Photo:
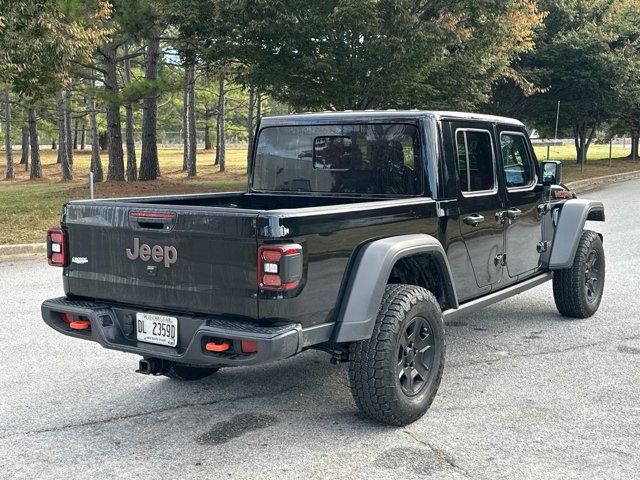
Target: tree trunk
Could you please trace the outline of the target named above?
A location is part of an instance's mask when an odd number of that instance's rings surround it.
[[[33,106],[29,106],[28,111],[28,118],[30,138],[31,154],[31,164],[30,179],[41,178],[41,167],[39,151],[39,142],[37,126],[36,112]]]
[[[124,169],[123,147],[120,108],[118,78],[116,58],[117,53],[114,43],[109,43],[101,48],[103,57],[104,77],[104,86],[107,98],[106,105],[106,113],[108,140],[108,152],[109,158],[107,172],[107,181],[125,181]]]
[[[160,38],[156,33],[152,33],[148,40],[146,54],[146,64],[145,79],[153,85],[148,95],[143,101],[142,142],[142,146],[141,161],[139,175],[139,180],[153,180],[157,178],[160,173],[157,149],[157,89],[156,82],[158,70],[158,63],[160,55]]]
[[[204,117],[204,146],[205,150],[212,150],[213,148],[211,136],[211,127],[209,122],[213,116],[213,112],[211,107],[208,103],[205,108]]]
[[[204,149],[207,150],[211,150],[212,148],[211,136],[210,131],[210,126],[206,123],[205,122],[204,129]],[[206,119],[206,115],[205,113],[205,117]]]
[[[263,115],[262,100],[262,95],[261,93],[258,89],[256,95],[257,102],[256,111],[256,124],[259,124]]]
[[[85,150],[86,144],[86,124],[84,120],[83,121],[81,127],[81,131],[80,150]],[[86,99],[85,102],[86,104]]]
[[[94,181],[97,183],[103,181],[103,169],[100,154],[100,141],[97,124],[95,102],[93,94],[94,84],[93,80],[89,80],[89,93],[87,98],[89,113],[91,136],[91,158],[90,169],[94,175]]]
[[[638,158],[638,149],[640,137],[640,130],[636,127],[632,126],[631,131],[630,140],[631,138],[631,152],[629,158],[635,162]]]
[[[102,130],[103,131],[99,131],[99,139],[100,151],[104,151],[108,150],[109,146],[109,136],[108,131]]]
[[[594,124],[590,129],[588,134],[586,143],[584,149],[584,163],[586,166],[587,160],[587,156],[588,150],[590,147],[595,137],[598,126],[598,125]]]
[[[67,153],[67,158],[70,168],[73,164],[74,148],[74,140],[72,134],[72,86],[73,85],[69,84],[66,89],[65,96],[65,105],[64,103],[65,111],[66,143]]]
[[[73,145],[73,150],[77,150],[78,148],[78,137],[79,131],[78,120],[75,120],[74,125]]]
[[[62,177],[62,181],[72,180],[71,166],[68,158],[69,150],[67,143],[68,139],[66,134],[67,130],[67,124],[68,118],[66,114],[66,109],[65,98],[60,90],[56,95],[56,102],[59,130],[60,134],[59,139],[58,157],[60,161]]]
[[[136,181],[138,176],[137,167],[137,161],[135,149],[134,124],[134,117],[133,106],[129,101],[125,106],[125,132],[127,156],[126,175],[127,181],[131,182]],[[124,80],[126,85],[131,84],[131,75],[130,60],[126,59],[124,62]],[[125,48],[125,55],[128,55],[128,48]]]
[[[587,154],[597,129],[597,125],[590,126],[585,122],[581,122],[573,126],[574,142],[576,150],[577,165],[586,165],[587,161]]]
[[[183,160],[182,171],[185,172],[188,170],[190,154],[189,149],[190,145],[189,140],[188,117],[188,108],[189,98],[188,94],[189,86],[189,66],[185,64],[184,68],[185,74],[183,93],[182,127],[183,145]]]
[[[226,153],[225,149],[226,139],[225,116],[225,73],[224,68],[221,68],[219,75],[219,97],[217,123],[217,142],[215,164],[219,166],[220,173],[225,171],[225,161]]]
[[[14,174],[13,155],[11,141],[11,107],[9,93],[9,87],[7,86],[4,90],[5,125],[5,136],[6,158],[6,172],[5,179],[14,179]]]
[[[29,170],[28,169],[29,161],[29,131],[28,127],[24,126],[21,128],[22,140],[22,144],[21,159],[20,164],[25,166],[25,171]]]
[[[197,175],[196,160],[196,150],[197,146],[196,137],[195,97],[195,84],[196,80],[195,75],[195,65],[188,65],[187,69],[188,73],[187,78],[187,120],[188,142],[189,146],[188,151],[189,155],[188,164],[188,176],[193,177]]]
[[[61,165],[63,153],[61,146],[65,144],[64,136],[66,131],[65,126],[64,116],[62,112],[63,106],[62,94],[57,92],[56,95],[57,108],[58,118],[58,131],[57,154],[57,159],[56,163]],[[66,156],[66,149],[64,154]]]
[[[249,90],[249,102],[248,109],[247,126],[248,138],[247,164],[248,166],[251,160],[254,132],[254,117],[255,95],[255,89],[254,85],[250,85]]]

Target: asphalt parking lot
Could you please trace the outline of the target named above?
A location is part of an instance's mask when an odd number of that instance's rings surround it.
[[[633,180],[583,195],[605,201],[607,223],[591,225],[606,236],[607,274],[604,298],[599,312],[588,320],[570,320],[559,317],[547,284],[447,325],[447,364],[439,394],[427,415],[406,429],[379,426],[359,416],[348,389],[345,366],[332,366],[326,353],[310,352],[282,362],[259,367],[223,370],[203,382],[186,383],[135,374],[138,358],[57,334],[43,323],[38,312],[41,300],[62,294],[61,272],[37,258],[0,262],[2,319],[0,325],[0,478],[155,478],[349,478],[477,478],[488,479],[539,478],[639,478],[640,465],[640,180]]]

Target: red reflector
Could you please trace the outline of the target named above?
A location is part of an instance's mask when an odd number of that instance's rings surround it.
[[[284,284],[283,286],[283,290],[290,290],[295,288],[299,286],[300,282],[298,281],[292,281],[294,282],[289,282]]]
[[[86,320],[77,320],[70,322],[70,324],[69,325],[71,329],[78,330],[84,330],[90,327],[90,322]]]
[[[68,324],[69,324],[74,321],[78,319],[77,318],[69,314],[65,313],[61,313],[60,316],[63,321]]]
[[[51,258],[49,260],[49,264],[52,266],[63,266],[65,262],[64,257],[64,255],[60,254],[52,254]]]
[[[242,340],[241,343],[241,349],[243,353],[256,353],[258,350],[256,342],[251,341],[247,340]]]
[[[176,213],[172,212],[166,212],[144,211],[132,211],[129,216],[136,218],[164,219],[172,219],[176,217]]]
[[[276,263],[279,262],[282,256],[281,252],[276,250],[263,250],[262,255],[263,259],[268,262],[272,262]]]
[[[269,274],[265,274],[264,276],[263,274],[263,283],[262,281],[263,286],[270,287],[280,287],[282,286],[282,282],[280,276],[278,275]]]
[[[206,343],[205,348],[207,351],[218,352],[223,352],[229,350],[230,346],[230,342],[223,341],[219,343],[215,342],[210,342]]]

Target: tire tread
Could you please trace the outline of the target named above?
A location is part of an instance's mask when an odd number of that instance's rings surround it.
[[[581,236],[572,266],[570,268],[559,270],[554,273],[553,284],[554,301],[559,312],[564,316],[575,318],[587,318],[594,314],[597,310],[600,302],[598,301],[595,308],[586,301],[584,290],[584,282],[582,266],[586,261],[591,247],[595,244],[601,251],[604,269],[604,254],[602,250],[601,239],[597,233],[586,229]],[[602,281],[604,282],[604,271]]]
[[[407,312],[420,301],[428,304],[441,319],[442,315],[437,300],[431,292],[421,287],[402,284],[390,284],[386,288],[382,298],[381,307],[370,339],[353,343],[350,348],[349,384],[356,404],[365,415],[375,420],[391,425],[402,426],[417,420],[429,407],[433,401],[440,381],[445,361],[441,361],[434,382],[435,387],[424,406],[424,411],[407,413],[397,408],[396,385],[388,381],[389,377],[387,371],[389,358],[394,356],[395,337],[400,334],[400,327]],[[441,352],[444,358],[444,341]]]

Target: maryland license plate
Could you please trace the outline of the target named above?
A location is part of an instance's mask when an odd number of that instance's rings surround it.
[[[174,347],[177,345],[178,325],[178,319],[174,317],[139,312],[136,316],[137,334],[138,341]]]

